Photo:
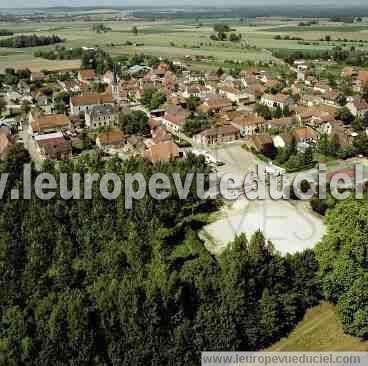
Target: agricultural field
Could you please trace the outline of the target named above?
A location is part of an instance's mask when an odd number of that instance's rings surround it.
[[[242,62],[249,61],[268,61],[273,59],[270,50],[275,49],[306,50],[328,50],[338,45],[353,46],[368,50],[368,22],[364,21],[358,25],[353,24],[345,25],[324,21],[312,26],[297,26],[301,19],[266,18],[248,19],[241,21],[237,19],[208,19],[192,20],[142,21],[132,20],[113,21],[104,21],[103,25],[111,30],[104,33],[98,33],[92,29],[94,24],[102,22],[98,19],[91,21],[78,20],[73,22],[69,21],[10,23],[2,23],[0,28],[12,30],[17,34],[30,34],[45,35],[56,34],[66,39],[64,46],[68,48],[100,46],[114,56],[138,53],[180,59],[196,58],[192,66],[202,69],[209,69],[222,66],[225,60],[229,60]],[[11,66],[19,68],[28,67],[34,70],[48,69],[52,70],[73,68],[79,66],[78,61],[50,61],[34,57],[34,52],[42,47],[34,47],[23,49],[14,49],[0,48],[0,71],[7,67]],[[214,41],[210,39],[214,23],[224,23],[233,28],[236,33],[242,35],[242,40],[238,42],[230,42]],[[296,37],[303,38],[303,41],[286,39],[278,40],[273,39],[278,35],[289,38]],[[332,41],[318,41],[330,35]],[[138,29],[138,34],[133,34],[132,29],[135,25]],[[362,39],[363,43],[349,42]],[[43,46],[42,49],[52,48],[55,46]],[[336,40],[340,38],[349,40],[345,42]],[[211,60],[205,59],[212,56]]]
[[[172,22],[138,22],[122,21],[120,22],[104,22],[104,26],[111,28],[107,33],[97,33],[92,30],[93,22],[78,22],[31,24],[24,25],[20,30],[18,24],[2,24],[3,28],[12,30],[19,34],[32,34],[43,35],[56,34],[66,39],[64,46],[68,48],[100,46],[114,56],[128,54],[143,53],[151,55],[183,59],[187,56],[202,56],[206,57],[213,56],[216,66],[226,60],[251,61],[267,61],[273,58],[268,51],[244,48],[244,44],[233,44],[229,42],[212,42],[209,37],[213,33],[212,26],[204,26],[200,28],[195,24],[183,24]],[[14,64],[26,66],[28,60],[30,68],[49,68],[51,63],[41,59],[34,59],[33,54],[41,47],[34,47],[25,49],[0,49],[0,69],[7,67],[7,61]],[[70,68],[69,62],[55,62],[55,68]],[[133,26],[137,26],[138,34],[134,35],[131,30]],[[41,49],[51,49],[55,46],[45,46]],[[240,32],[245,34],[247,30],[246,26]],[[126,42],[134,44],[127,47]]]

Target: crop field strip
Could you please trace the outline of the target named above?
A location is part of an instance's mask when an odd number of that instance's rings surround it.
[[[182,19],[178,20],[156,21],[109,21],[102,23],[112,30],[105,33],[97,33],[92,30],[92,25],[100,21],[90,21],[30,23],[3,23],[2,28],[14,31],[16,35],[23,34],[33,34],[42,35],[57,34],[67,40],[63,45],[67,48],[88,47],[101,47],[115,56],[139,53],[183,59],[187,56],[197,57],[202,56],[206,57],[213,56],[214,60],[201,62],[193,61],[200,68],[202,64],[211,68],[222,64],[227,59],[242,61],[267,61],[273,58],[265,49],[283,49],[292,51],[305,50],[329,50],[338,45],[355,46],[364,49],[368,49],[368,24],[342,26],[327,22],[307,27],[299,27],[296,19],[286,22],[278,18],[247,20],[240,23],[239,19],[200,19],[201,27],[193,20]],[[33,56],[34,52],[40,49],[53,49],[54,45],[21,49],[0,48],[0,69],[13,65],[20,67],[27,67],[27,63],[33,69],[69,69],[72,63],[68,62],[44,60]],[[213,32],[213,24],[218,22],[231,24],[236,33],[242,34],[242,40],[252,48],[244,48],[238,43],[211,41],[210,36]],[[303,41],[293,40],[274,40],[276,34],[283,36],[303,38]],[[331,42],[319,41],[327,35],[331,36]],[[135,24],[138,29],[138,35],[134,35],[131,30]],[[361,40],[367,41],[361,45],[357,42],[349,42]],[[337,41],[338,38],[347,39],[347,42]],[[127,46],[127,41],[134,45]]]

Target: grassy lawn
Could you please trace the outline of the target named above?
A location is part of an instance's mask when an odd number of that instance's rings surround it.
[[[304,318],[290,335],[272,346],[267,351],[291,352],[294,351],[368,351],[368,341],[361,341],[360,339],[344,334],[341,326],[336,319],[335,310],[334,306],[328,303],[324,303],[309,310],[306,314]]]

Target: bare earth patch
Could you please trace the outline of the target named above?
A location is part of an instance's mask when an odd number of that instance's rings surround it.
[[[245,233],[248,238],[257,230],[261,230],[267,239],[272,241],[276,249],[283,254],[298,252],[308,248],[313,248],[320,240],[325,232],[325,226],[322,220],[304,207],[304,201],[295,205],[287,201],[260,200],[250,201],[246,199],[240,199],[229,205],[225,205],[222,212],[222,217],[214,222],[204,227],[201,233],[201,237],[205,240],[207,249],[214,254],[220,254],[235,237],[241,233]]]

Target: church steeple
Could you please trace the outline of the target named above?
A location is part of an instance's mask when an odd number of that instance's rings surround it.
[[[115,98],[119,97],[118,96],[118,79],[117,70],[117,66],[115,63],[113,66],[113,71],[112,88],[112,96]]]

